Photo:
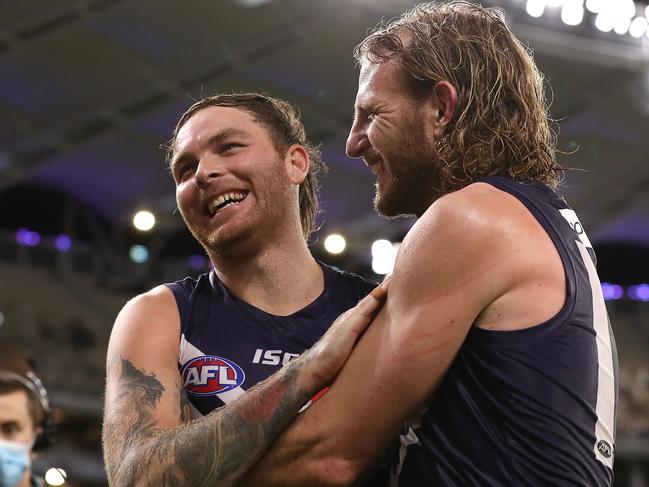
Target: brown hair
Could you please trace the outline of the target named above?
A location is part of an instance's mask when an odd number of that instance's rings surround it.
[[[33,423],[33,427],[35,428],[41,425],[45,418],[45,413],[39,401],[34,392],[21,382],[22,381],[12,379],[8,377],[0,377],[0,396],[18,391],[22,391],[26,394],[28,402],[28,411]],[[24,380],[27,381],[26,377]]]
[[[367,36],[355,49],[354,56],[360,64],[365,60],[378,63],[397,59],[416,82],[429,92],[436,81],[447,80],[457,88],[458,101],[453,118],[442,136],[435,143],[436,154],[440,162],[441,191],[445,193],[465,186],[481,177],[501,175],[528,182],[537,181],[554,188],[560,183],[562,171],[555,158],[556,135],[551,128],[542,75],[538,70],[529,51],[517,40],[506,25],[501,9],[487,8],[459,0],[450,0],[445,2],[420,4]]]
[[[195,113],[204,108],[211,106],[230,107],[242,109],[252,114],[255,120],[267,128],[278,153],[283,153],[293,144],[298,144],[304,147],[309,157],[309,170],[299,189],[299,207],[302,230],[306,240],[316,228],[316,218],[319,207],[318,197],[319,185],[318,175],[327,170],[322,160],[320,148],[312,143],[307,139],[304,127],[300,119],[300,111],[288,102],[259,93],[228,93],[204,97],[188,108],[181,116],[174,130],[172,138],[167,147],[167,158],[169,162],[174,153],[174,146],[179,130]]]

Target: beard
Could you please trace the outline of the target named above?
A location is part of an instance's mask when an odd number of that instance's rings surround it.
[[[374,202],[375,209],[382,215],[388,218],[395,218],[403,216],[421,215],[432,202],[438,191],[435,183],[438,179],[435,151],[434,147],[428,143],[419,125],[412,125],[405,128],[399,140],[395,143],[387,144],[386,149],[375,151],[381,156],[384,166],[383,182],[377,180]]]
[[[225,256],[233,258],[247,257],[257,252],[263,246],[277,239],[286,228],[287,216],[295,203],[290,196],[292,186],[286,175],[280,171],[283,166],[282,159],[278,159],[273,165],[275,169],[267,172],[263,179],[257,176],[254,187],[246,198],[254,198],[253,204],[247,207],[244,211],[227,221],[223,226],[213,227],[198,222],[192,215],[191,211],[185,213],[181,205],[177,205],[188,229],[212,259]]]

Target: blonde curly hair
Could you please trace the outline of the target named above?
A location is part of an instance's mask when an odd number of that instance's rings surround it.
[[[361,64],[366,61],[378,63],[397,59],[419,86],[417,91],[428,91],[437,81],[448,80],[458,91],[458,100],[454,116],[443,135],[433,143],[440,165],[440,191],[446,193],[461,188],[482,177],[500,175],[526,182],[539,182],[554,188],[561,181],[562,171],[555,158],[556,136],[551,126],[542,74],[538,70],[529,51],[515,37],[506,25],[501,9],[487,8],[460,0],[420,4],[385,25],[380,25],[354,49],[354,58]]]

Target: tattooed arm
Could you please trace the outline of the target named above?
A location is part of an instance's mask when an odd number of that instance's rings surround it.
[[[108,349],[106,402],[103,435],[104,458],[110,484],[117,486],[232,486],[257,461],[313,394],[332,380],[350,352],[357,337],[365,328],[384,299],[384,291],[381,287],[372,295],[361,302],[353,320],[339,320],[318,344],[278,372],[231,403],[198,420],[189,421],[188,409],[178,370],[179,318],[173,295],[166,287],[161,286],[129,302],[117,318]]]

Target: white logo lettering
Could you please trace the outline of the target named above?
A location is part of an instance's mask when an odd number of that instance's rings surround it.
[[[252,360],[252,363],[268,365],[278,365],[280,364],[285,365],[293,359],[300,355],[296,353],[284,352],[281,350],[270,350],[256,349],[255,353]]]
[[[196,367],[189,367],[188,371],[184,386],[191,385],[198,385],[199,381],[198,373]]]
[[[559,211],[560,213],[569,224],[578,236],[583,245],[588,248],[592,248],[592,245],[589,240],[582,225],[579,220],[576,214],[573,210],[569,209],[563,209]]]
[[[236,385],[236,379],[229,379],[228,377],[228,373],[229,367],[221,366],[219,368],[219,384],[222,385]]]

